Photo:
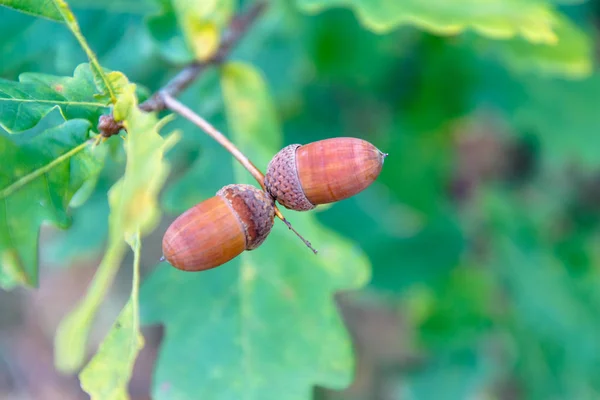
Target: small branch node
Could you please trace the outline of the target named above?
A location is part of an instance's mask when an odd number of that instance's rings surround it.
[[[104,138],[108,138],[112,136],[116,135],[124,128],[122,122],[116,122],[112,114],[107,115],[100,115],[97,128],[100,134]]]

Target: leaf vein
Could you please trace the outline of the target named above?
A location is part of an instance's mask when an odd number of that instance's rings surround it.
[[[51,100],[37,99],[33,99],[11,98],[0,98],[0,102],[28,103],[35,103],[61,105],[70,105],[85,106],[99,108],[109,108],[105,104],[101,103],[70,101]]]
[[[47,164],[33,171],[14,182],[0,191],[0,199],[5,198],[22,188],[24,186],[38,178],[59,164],[73,156],[85,148],[90,143],[87,139],[86,141],[58,157]]]

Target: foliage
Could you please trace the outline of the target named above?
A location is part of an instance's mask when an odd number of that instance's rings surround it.
[[[108,194],[110,211],[107,249],[90,288],[81,303],[66,317],[58,328],[55,344],[56,365],[59,369],[69,372],[77,370],[84,361],[87,335],[95,314],[111,284],[124,256],[126,243],[139,253],[140,237],[152,231],[158,222],[160,213],[157,203],[157,196],[168,175],[168,165],[164,159],[164,154],[177,140],[177,135],[172,135],[166,140],[159,135],[159,122],[155,115],[142,112],[138,109],[135,94],[135,85],[126,82],[122,96],[115,106],[114,115],[121,114],[127,133],[125,148],[127,159],[124,175],[113,185]],[[137,320],[137,282],[132,292],[135,296],[125,308],[124,315],[132,314],[131,317]],[[135,337],[139,334],[137,322],[131,334]],[[109,361],[122,361],[120,355]],[[123,340],[131,340],[127,337],[118,336]],[[129,360],[132,367],[135,358]],[[113,340],[109,333],[108,341]]]
[[[596,398],[600,393],[598,354],[600,179],[599,127],[600,75],[594,64],[599,9],[595,3],[552,0],[302,0],[273,2],[243,36],[228,60],[215,59],[235,15],[252,7],[255,1],[95,0],[0,0],[0,192],[0,287],[38,286],[38,246],[41,259],[68,266],[82,257],[104,254],[86,294],[61,323],[54,342],[57,369],[79,375],[82,388],[95,399],[125,399],[135,360],[143,345],[140,324],[163,324],[166,328],[154,369],[152,396],[158,399],[215,398],[310,399],[315,385],[341,390],[351,383],[356,359],[333,296],[339,292],[363,288],[351,302],[379,302],[399,310],[406,325],[398,337],[414,333],[406,346],[422,360],[409,370],[401,367],[385,378],[394,398],[436,399],[493,398]],[[290,222],[321,251],[315,257],[278,221],[265,244],[214,270],[190,275],[160,262],[139,282],[145,254],[160,246],[149,235],[158,226],[163,211],[171,218],[230,183],[252,183],[250,175],[224,150],[184,119],[139,110],[138,105],[189,63],[209,63],[179,99],[226,134],[262,171],[281,146],[339,136],[363,137],[390,154],[376,183],[358,196],[308,213],[285,213]],[[133,252],[133,282],[124,307],[86,367],[88,334],[130,246]],[[98,118],[110,114],[125,125],[120,134],[108,139],[99,136]],[[39,230],[45,223],[65,231],[38,244]],[[346,398],[344,394],[326,392],[326,398]]]
[[[467,28],[471,28],[484,35],[496,38],[505,38],[521,35],[532,42],[551,43],[558,40],[553,28],[555,16],[552,11],[552,5],[542,1],[514,0],[505,1],[499,0],[488,0],[484,2],[469,0],[446,2],[438,1],[422,2],[411,0],[392,1],[388,0],[369,1],[365,0],[334,1],[330,0],[298,0],[299,5],[309,10],[316,10],[341,4],[353,8],[362,22],[371,29],[378,32],[385,32],[403,24],[412,24],[438,34],[455,34]]]
[[[15,138],[4,135],[0,137],[0,147],[4,166],[8,167],[1,176],[2,188],[0,195],[3,204],[0,218],[2,253],[2,268],[0,272],[0,281],[5,288],[18,283],[22,284],[37,285],[38,280],[37,263],[37,237],[39,228],[44,221],[50,221],[60,227],[67,227],[69,223],[67,207],[72,198],[81,190],[89,192],[101,168],[105,152],[103,148],[94,148],[88,137],[90,125],[86,120],[62,121],[58,124],[51,124],[47,121],[40,122],[37,126]]]
[[[279,224],[260,251],[248,252],[225,266],[193,276],[161,264],[143,286],[141,301],[145,309],[144,320],[149,323],[163,322],[167,331],[157,365],[154,392],[157,399],[187,398],[190,393],[203,397],[277,399],[284,388],[288,399],[309,398],[314,381],[333,387],[344,387],[349,383],[353,364],[349,344],[333,302],[332,293],[336,290],[360,287],[366,282],[368,264],[364,257],[347,242],[320,226],[314,217],[308,216],[303,219],[293,219],[294,225],[313,240],[325,243],[318,259],[298,241],[292,241],[286,228]],[[253,68],[242,64],[227,64],[222,69],[222,87],[232,138],[246,154],[256,159],[268,157],[282,147],[281,131],[263,80]],[[233,172],[236,182],[249,182],[249,174],[236,165]],[[200,376],[183,372],[186,365],[193,365],[207,373]],[[216,346],[225,349],[216,359],[212,355]],[[193,317],[204,322],[190,326],[187,322]],[[204,306],[180,307],[181,302]],[[260,142],[254,139],[259,134]]]

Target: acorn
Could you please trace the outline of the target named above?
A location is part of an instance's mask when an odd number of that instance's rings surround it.
[[[197,271],[209,269],[219,266],[231,260],[246,250],[253,250],[260,246],[269,234],[274,222],[274,201],[268,194],[250,185],[240,184],[224,186],[216,195],[196,205],[179,216],[169,227],[164,235],[162,244],[163,256],[170,264],[179,269],[187,271]]]
[[[386,156],[372,144],[362,139],[343,137],[318,141],[305,145],[295,144],[287,146],[275,155],[268,165],[265,180],[265,186],[268,193],[286,208],[298,211],[305,211],[313,209],[316,205],[331,203],[348,198],[364,190],[379,176]]]

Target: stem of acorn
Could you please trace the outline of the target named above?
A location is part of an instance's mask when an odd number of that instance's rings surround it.
[[[239,161],[242,165],[255,179],[259,183],[263,190],[265,190],[264,179],[264,174],[226,137],[211,124],[206,120],[182,103],[166,92],[160,92],[158,94],[166,108],[180,115],[196,125],[222,146]],[[283,215],[275,204],[275,215],[291,230],[301,239],[308,248],[312,250],[315,255],[318,251],[312,247],[311,243],[303,237],[293,228],[291,224]]]
[[[318,252],[315,248],[314,249],[309,241],[308,241],[302,236],[293,228],[291,224],[283,215],[277,207],[276,205],[275,208],[275,213],[278,218],[292,231],[298,236],[311,251],[315,254],[319,253]]]

